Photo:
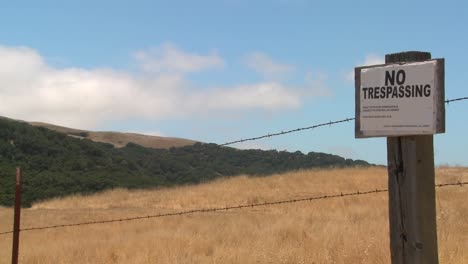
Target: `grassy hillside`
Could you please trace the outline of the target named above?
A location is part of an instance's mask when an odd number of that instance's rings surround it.
[[[352,263],[375,264],[390,263],[389,249],[387,192],[367,195],[235,210],[116,223],[23,232],[21,240],[20,255],[21,263],[192,263],[292,263],[329,263],[344,264]],[[30,209],[23,210],[22,227],[27,227],[73,223],[173,212],[201,208],[218,207],[258,202],[369,190],[387,188],[387,173],[385,168],[371,167],[301,171],[264,177],[234,177],[200,185],[148,190],[133,190],[119,189],[88,196],[75,196],[37,203]],[[454,187],[437,188],[437,214],[440,263],[463,264],[468,258],[468,220],[467,187]],[[436,170],[436,183],[468,181],[468,168],[443,168]],[[9,263],[11,251],[11,234],[0,238],[0,263]],[[0,232],[12,229],[12,209],[0,208]]]
[[[194,145],[196,141],[186,139],[178,138],[154,136],[132,133],[110,132],[98,131],[100,132],[76,129],[59,126],[41,122],[28,122],[34,126],[43,127],[55,131],[79,138],[85,138],[97,142],[108,143],[118,148],[125,147],[128,143],[132,143],[150,148],[163,148],[167,149],[173,147],[180,147]]]
[[[20,166],[24,169],[23,193],[23,205],[28,206],[35,201],[78,193],[91,193],[105,189],[121,187],[130,188],[143,188],[198,183],[212,180],[216,178],[241,174],[262,175],[301,169],[319,167],[365,166],[366,162],[347,159],[333,155],[312,152],[308,154],[257,150],[241,150],[210,144],[197,143],[193,145],[178,148],[162,149],[147,148],[131,143],[122,148],[114,148],[112,144],[97,143],[87,139],[81,139],[67,136],[66,134],[12,120],[0,119],[0,205],[12,206],[13,202],[14,178],[15,166]]]

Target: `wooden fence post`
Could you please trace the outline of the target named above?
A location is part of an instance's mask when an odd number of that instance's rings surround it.
[[[18,264],[19,246],[20,225],[21,203],[21,183],[22,173],[21,168],[18,167],[16,170],[16,188],[15,197],[14,220],[13,237],[12,256],[12,264]]]
[[[411,136],[387,137],[388,180],[389,198],[389,214],[390,236],[391,260],[392,264],[434,264],[438,263],[437,231],[436,224],[435,181],[433,135],[417,135]],[[385,60],[386,64],[390,63],[422,61],[431,59],[431,54],[426,52],[403,52],[399,53],[386,55]]]

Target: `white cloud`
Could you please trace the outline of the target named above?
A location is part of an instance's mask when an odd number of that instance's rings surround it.
[[[247,112],[251,110],[272,111],[300,108],[305,99],[315,96],[323,96],[326,89],[321,79],[306,81],[305,87],[293,87],[277,82],[265,82],[235,85],[228,87],[218,87],[197,89],[184,77],[183,73],[218,66],[221,59],[205,60],[201,57],[178,50],[180,61],[187,60],[191,66],[184,66],[167,62],[161,63],[155,68],[158,72],[151,74],[134,74],[108,69],[58,68],[50,66],[36,50],[23,47],[0,47],[0,115],[30,121],[40,121],[72,127],[87,129],[95,129],[104,121],[117,121],[137,118],[151,120],[178,118],[190,118],[202,115],[209,116],[232,112]]]
[[[265,54],[260,52],[254,52],[247,55],[244,60],[247,66],[251,69],[255,71],[260,73],[266,77],[271,78],[275,78],[281,75],[290,74],[295,70],[294,66],[286,64],[282,64],[274,61],[272,58]]]
[[[223,110],[246,109],[261,109],[270,110],[289,108],[297,108],[301,105],[300,94],[302,91],[299,89],[287,87],[279,83],[273,82],[264,82],[266,83],[261,83],[245,85],[239,85],[234,87],[222,89],[223,88],[213,89],[206,93],[201,93],[192,97],[187,103],[189,107],[197,108],[202,107],[206,108],[206,110]]]
[[[385,59],[382,56],[374,54],[368,54],[365,58],[363,62],[356,66],[367,66],[372,65],[383,64],[385,63]],[[347,81],[354,81],[354,69],[347,73],[345,78],[346,78]]]
[[[136,52],[134,56],[139,62],[142,68],[146,71],[155,73],[164,72],[172,72],[183,73],[196,72],[208,69],[222,68],[226,65],[223,60],[216,52],[206,55],[193,54],[182,51],[172,44],[164,44],[157,48],[150,49],[149,51],[142,51]]]

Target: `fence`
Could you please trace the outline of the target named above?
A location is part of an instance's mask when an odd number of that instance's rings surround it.
[[[308,201],[323,200],[327,199],[342,198],[352,196],[357,196],[380,193],[384,192],[388,192],[388,189],[373,189],[375,190],[359,191],[324,195],[318,196],[314,196],[296,199],[291,199],[248,204],[227,206],[223,207],[205,208],[196,209],[184,211],[169,213],[140,216],[99,221],[93,221],[87,222],[66,224],[26,228],[20,229],[21,232],[37,230],[41,230],[71,227],[100,224],[131,221],[165,217],[174,216],[179,216],[198,213],[205,213],[248,208],[271,206],[283,204],[289,204]],[[457,181],[459,182],[436,184],[435,187],[440,188],[454,186],[458,186],[463,187],[467,185],[468,181]],[[12,234],[15,231],[11,231],[1,232],[0,235]]]
[[[294,199],[289,199],[274,201],[236,205],[232,205],[223,207],[204,208],[175,212],[131,217],[125,218],[111,219],[99,221],[90,221],[86,222],[65,224],[22,228],[16,228],[13,230],[4,232],[0,232],[0,236],[10,234],[23,232],[70,227],[74,227],[90,225],[133,221],[147,219],[186,215],[198,213],[205,213],[232,210],[246,208],[250,208],[272,206],[283,204],[288,204],[311,201],[330,199],[337,199],[352,196],[357,196],[388,192],[388,189],[374,189],[370,190],[342,193],[338,193]],[[259,140],[265,138],[273,137],[321,127],[330,126],[354,120],[354,118],[346,118],[341,120],[331,121],[310,126],[303,127],[254,137],[227,142],[219,145],[222,146],[226,146],[242,142]],[[436,184],[435,187],[439,188],[459,186],[463,187],[467,185],[468,181],[459,181],[457,182],[451,182]],[[453,99],[446,100],[445,103],[457,102],[459,101],[468,100],[468,97],[461,97]]]

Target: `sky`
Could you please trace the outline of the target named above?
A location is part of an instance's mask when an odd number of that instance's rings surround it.
[[[468,40],[468,3],[464,1],[312,1],[290,0],[253,1],[233,0],[203,1],[10,1],[0,0],[0,116],[32,121],[41,121],[81,129],[130,132],[185,138],[206,142],[219,143],[354,117],[354,67],[384,63],[385,54],[411,50],[430,51],[433,58],[445,58],[446,77],[445,86],[446,99],[468,96],[468,55],[466,51]],[[386,165],[386,138],[354,139],[354,121],[266,139],[232,145],[238,148],[254,148],[309,152],[325,152]],[[468,101],[459,101],[446,106],[446,133],[434,135],[435,165],[468,165],[466,136],[468,132]]]

